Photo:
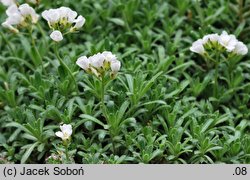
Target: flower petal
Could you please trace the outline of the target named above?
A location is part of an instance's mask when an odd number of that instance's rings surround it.
[[[55,135],[61,138],[63,138],[63,133],[60,131],[59,131],[55,133]]]

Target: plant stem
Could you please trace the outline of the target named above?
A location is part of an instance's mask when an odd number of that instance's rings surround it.
[[[32,27],[29,32],[29,33],[31,40],[33,49],[34,47],[35,52],[37,55],[39,60],[38,64],[35,62],[34,62],[36,66],[40,64],[42,68],[42,71],[46,74],[47,74],[43,66],[43,61],[40,53],[38,49],[37,48],[35,41],[35,39],[34,39],[32,34],[33,30]]]
[[[214,59],[215,65],[215,69],[214,84],[214,91],[213,93],[215,94],[213,94],[215,98],[218,98],[218,89],[219,91],[218,87],[219,89],[218,78],[219,65],[220,61],[220,52],[216,52],[215,57],[215,61]]]
[[[71,162],[70,161],[69,159],[68,148],[68,141],[65,145],[65,152],[67,163]]]
[[[113,135],[111,135],[111,140],[113,151],[114,154],[116,154],[115,142],[114,139]]]
[[[73,82],[74,82],[77,94],[78,96],[79,94],[78,86],[74,77],[73,74],[69,68],[64,62],[60,56],[58,51],[58,47],[56,43],[55,47],[54,51],[55,51],[56,56],[60,63],[62,67],[64,67],[68,72]]]
[[[233,70],[235,66],[235,62],[234,64],[232,57],[228,57],[227,61],[228,71],[229,85],[229,86],[230,91],[232,88],[232,94],[236,93],[235,92],[234,76],[234,74]]]
[[[110,124],[108,117],[108,116],[104,100],[105,96],[105,85],[106,87],[105,75],[102,75],[101,78],[100,82],[101,80],[101,107],[104,118],[105,116],[106,121],[111,128],[112,128],[112,124]],[[109,133],[110,133],[111,141],[114,155],[116,153],[115,144],[115,143],[112,132],[110,132],[112,130],[109,129]]]
[[[103,113],[103,114],[107,121],[106,112],[104,100],[105,94],[105,81],[103,76],[101,79],[101,106]]]
[[[215,65],[215,69],[214,84],[214,97],[217,98],[218,96],[218,65],[220,64],[216,63]]]
[[[33,32],[31,28],[30,32],[30,36],[33,48],[34,48],[36,53],[38,56],[39,60],[39,64],[43,65],[42,64],[42,58],[39,51],[38,50],[36,45],[35,40],[33,37],[32,32]]]
[[[39,22],[37,22],[37,26],[41,33],[44,38],[48,37],[47,36]],[[46,42],[47,42],[47,41],[46,40]]]
[[[107,110],[105,104],[105,99],[104,101],[105,97],[105,91],[107,83],[105,79],[105,78],[104,74],[101,78],[101,107],[103,115],[105,118],[108,123],[109,121],[108,122],[108,117]]]
[[[228,64],[228,68],[229,82],[229,87],[230,89],[233,88],[233,84],[232,83],[233,77],[232,66],[230,62]]]
[[[38,22],[37,21],[37,26],[39,30],[40,31],[43,38],[46,46],[46,50],[48,50],[49,47],[47,39],[47,35],[43,29],[40,23]]]

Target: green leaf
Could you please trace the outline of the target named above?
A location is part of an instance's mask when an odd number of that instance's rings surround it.
[[[151,78],[145,85],[141,92],[140,91],[141,97],[152,87],[152,86],[155,82],[157,78],[163,74],[163,72],[159,72]]]
[[[30,147],[28,148],[24,154],[21,159],[21,164],[24,164],[30,156],[35,147],[40,143],[38,142],[35,143],[30,145]]]
[[[109,18],[109,21],[112,22],[117,25],[121,26],[125,26],[125,23],[122,19],[118,18]]]
[[[6,139],[3,135],[3,134],[0,133],[0,144],[5,144],[6,143]]]
[[[118,114],[117,119],[121,120],[123,117],[129,105],[129,102],[127,101],[125,101],[121,106],[118,112]]]
[[[105,130],[106,129],[109,127],[96,118],[90,115],[84,114],[80,115],[80,117],[84,119],[82,120],[81,120],[76,124],[74,128],[76,129],[77,127],[84,123],[88,121],[91,121],[102,126]]]

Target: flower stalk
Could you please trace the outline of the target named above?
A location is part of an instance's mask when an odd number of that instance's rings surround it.
[[[29,35],[31,40],[32,47],[34,48],[36,55],[37,53],[38,59],[38,63],[37,61],[35,65],[38,66],[36,65],[41,65],[43,70],[43,63],[41,55],[38,49],[37,48],[35,41],[35,39],[33,37],[33,28],[31,27],[29,31]]]
[[[105,119],[110,128],[111,127],[113,126],[112,123],[109,118],[110,118],[109,113],[108,115],[107,109],[105,105],[105,93],[106,87],[111,80],[115,78],[121,66],[121,62],[117,59],[115,55],[108,51],[103,51],[105,52],[95,54],[95,55],[89,57],[83,56],[79,58],[78,59],[76,63],[79,66],[86,72],[97,77],[99,82],[100,82],[100,108]],[[115,145],[114,136],[113,138],[113,134],[110,129],[109,131],[114,154],[116,152]]]
[[[100,97],[101,101],[101,105],[100,105],[102,112],[103,116],[108,124],[109,124],[110,127],[111,124],[109,122],[107,110],[105,103],[105,93],[107,82],[105,78],[105,75],[103,74],[100,79],[101,85],[101,97],[100,95],[101,99]],[[114,154],[116,153],[115,143],[114,138],[112,134],[110,134],[112,146]]]
[[[192,46],[190,47],[190,51],[200,54],[205,60],[209,60],[213,63],[215,68],[214,72],[214,78],[213,97],[217,98],[218,100],[219,96],[219,84],[218,80],[219,76],[219,65],[224,62],[229,65],[228,66],[229,88],[233,87],[232,80],[233,82],[233,76],[232,67],[234,63],[230,57],[234,57],[246,55],[248,53],[248,49],[246,45],[242,42],[237,39],[235,35],[231,34],[229,34],[225,31],[223,31],[220,35],[216,34],[209,34],[204,36],[203,38],[199,39],[192,43]],[[220,59],[225,52],[227,54],[227,58]],[[210,64],[206,61],[207,65],[209,65]]]
[[[101,107],[103,110],[103,114],[106,118],[105,108],[105,104],[104,100],[105,96],[105,86],[104,77],[102,77],[101,80]]]
[[[66,163],[69,163],[70,162],[69,153],[69,149],[68,151],[69,147],[69,143],[66,139],[63,143],[64,144],[65,152],[66,159]]]
[[[60,127],[61,131],[56,132],[55,135],[61,138],[62,139],[65,150],[65,154],[67,163],[70,162],[69,153],[68,151],[70,142],[71,140],[72,130],[72,126],[69,124],[70,125],[64,124],[61,126]]]
[[[218,98],[218,86],[219,88],[218,81],[218,75],[219,67],[219,63],[215,63],[215,68],[214,83],[214,93],[213,93],[215,98]]]
[[[64,62],[60,56],[59,53],[58,48],[58,44],[56,43],[54,47],[54,51],[58,60],[59,61],[61,66],[67,70],[75,86],[75,88],[78,95],[79,93],[78,86],[74,76],[72,72],[69,68]]]

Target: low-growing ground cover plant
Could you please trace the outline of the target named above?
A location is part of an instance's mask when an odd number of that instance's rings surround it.
[[[101,163],[105,164],[128,163],[250,163],[250,63],[248,50],[250,42],[250,16],[248,10],[250,6],[250,0],[214,1],[178,0],[174,1],[132,0],[99,0],[75,0],[55,1],[39,0],[35,1],[15,0],[1,0],[0,59],[0,163]]]

